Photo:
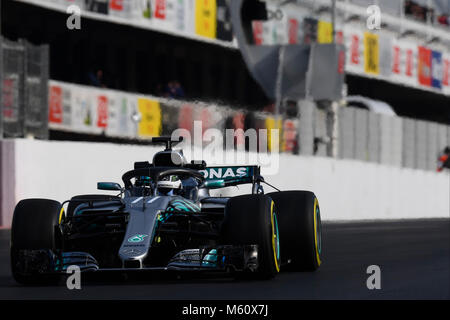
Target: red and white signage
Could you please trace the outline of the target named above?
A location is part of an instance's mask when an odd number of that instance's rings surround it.
[[[97,127],[105,129],[108,127],[108,99],[105,95],[101,95],[97,97]]]
[[[62,97],[63,91],[61,87],[61,86],[54,85],[49,87],[49,122],[55,124],[61,124],[63,121],[63,95]]]
[[[295,18],[289,18],[288,21],[288,43],[291,44],[297,44],[299,41],[299,23],[297,19]]]
[[[442,90],[445,94],[450,95],[450,53],[443,53],[442,62],[442,68],[443,66],[442,75],[443,73],[442,82]]]
[[[417,71],[417,45],[411,42],[405,41],[394,40],[392,43],[392,49],[391,74],[390,78],[396,82],[413,86],[418,86]]]
[[[262,45],[264,40],[263,35],[264,30],[263,29],[263,22],[259,21],[253,21],[252,24],[253,29],[254,43],[257,45]]]
[[[163,20],[166,19],[166,0],[155,0],[154,3],[154,16],[155,18]]]
[[[418,48],[418,80],[420,84],[429,87],[431,87],[432,75],[431,70],[432,72],[432,50],[428,48],[420,46]]]
[[[350,26],[346,26],[343,32],[344,42],[347,49],[346,70],[354,73],[364,73],[364,36],[363,32],[355,28]]]

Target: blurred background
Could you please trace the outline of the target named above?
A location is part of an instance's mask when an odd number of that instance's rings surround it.
[[[396,193],[409,193],[405,186],[421,186],[428,190],[432,201],[443,201],[435,214],[448,217],[448,173],[436,174],[439,152],[450,144],[450,1],[444,0],[340,0],[244,1],[246,6],[240,17],[233,14],[233,4],[243,1],[213,0],[1,0],[0,78],[2,111],[0,118],[0,135],[2,139],[2,212],[9,212],[13,203],[21,197],[45,193],[21,186],[20,177],[32,179],[34,171],[43,170],[38,153],[42,149],[53,159],[60,156],[61,141],[104,142],[120,145],[148,144],[150,137],[171,134],[175,128],[193,129],[193,120],[202,121],[202,129],[280,129],[279,149],[283,157],[280,163],[301,163],[315,168],[319,172],[328,172],[328,176],[304,174],[305,185],[287,184],[291,187],[310,187],[328,180],[332,185],[323,194],[328,195],[340,185],[333,175],[335,166],[357,163],[362,173],[371,172],[370,176],[358,177],[363,181],[376,181],[378,164],[390,175],[362,193],[364,197],[387,185],[392,177],[405,175],[406,168],[413,178],[405,177],[401,185],[394,185]],[[67,7],[77,5],[81,10],[80,29],[69,29]],[[383,202],[382,217],[395,217],[398,211],[410,211],[408,207],[397,208],[390,199]],[[71,158],[81,161],[87,144],[70,145]],[[368,10],[371,5],[379,6],[381,17],[377,26]],[[64,168],[52,165],[51,177],[57,179]],[[72,163],[65,153],[67,167],[85,166],[86,162]],[[149,151],[134,151],[126,160],[131,164],[135,157]],[[122,149],[109,148],[113,163]],[[49,187],[46,194],[60,196],[64,195]],[[324,159],[343,162],[327,162],[327,170],[321,170]],[[235,139],[237,144],[246,144],[241,135]],[[55,150],[45,144],[47,140],[54,142]],[[3,218],[3,225],[8,225],[9,215]],[[360,185],[354,180],[349,190]],[[342,177],[356,177],[343,171]],[[10,187],[11,180],[16,181],[13,192]],[[284,87],[288,82],[293,86],[289,90]],[[381,197],[373,195],[374,204]],[[430,185],[422,185],[426,178]]]

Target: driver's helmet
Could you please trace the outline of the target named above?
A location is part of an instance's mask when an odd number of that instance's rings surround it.
[[[157,186],[158,194],[161,195],[166,196],[177,195],[181,193],[182,189],[182,183],[179,177],[175,175],[171,175],[171,176],[164,177],[162,180],[158,181]]]

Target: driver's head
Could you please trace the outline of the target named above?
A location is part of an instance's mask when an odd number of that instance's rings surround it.
[[[182,185],[181,181],[178,176],[174,175],[169,176],[165,177],[162,180],[158,181],[157,186],[158,194],[164,196],[180,194],[182,189]]]

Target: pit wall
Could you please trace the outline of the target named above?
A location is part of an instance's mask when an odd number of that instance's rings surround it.
[[[450,174],[403,168],[350,160],[340,160],[317,157],[307,157],[281,154],[279,158],[279,172],[274,175],[264,175],[267,181],[283,190],[297,189],[314,191],[320,201],[322,220],[330,220],[412,219],[417,218],[449,218]],[[0,227],[10,227],[13,209],[18,201],[28,198],[47,198],[62,201],[70,199],[73,195],[105,192],[96,190],[96,182],[101,181],[121,182],[121,175],[132,168],[135,161],[152,160],[153,155],[162,149],[155,147],[110,144],[25,140],[0,140],[1,160],[1,184]],[[225,196],[245,193],[250,191],[249,186],[227,188],[221,191],[215,191]],[[265,186],[266,192],[271,192],[270,187]],[[206,161],[211,156],[205,155]]]

